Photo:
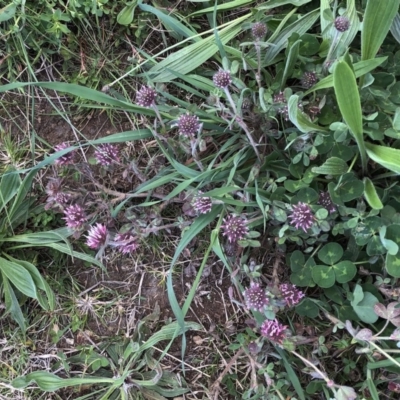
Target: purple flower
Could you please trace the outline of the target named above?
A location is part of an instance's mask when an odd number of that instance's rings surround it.
[[[344,16],[340,16],[336,18],[334,22],[334,25],[337,30],[342,33],[348,30],[350,26],[350,22],[348,18]]]
[[[262,288],[260,284],[251,281],[250,287],[246,289],[243,293],[244,298],[246,303],[246,307],[249,309],[253,309],[257,311],[262,312],[269,303],[269,298],[265,289]]]
[[[45,209],[47,210],[54,206],[63,207],[68,203],[72,196],[70,194],[62,192],[62,186],[63,184],[61,179],[57,178],[50,178],[46,186],[45,190],[48,196],[46,202]]]
[[[236,242],[245,238],[245,237],[248,232],[247,221],[239,216],[229,215],[223,220],[224,224],[220,227],[223,231],[223,236],[227,236],[229,242]]]
[[[199,214],[205,214],[211,211],[212,207],[212,199],[209,197],[204,197],[196,196],[193,200],[192,205],[195,211]],[[201,192],[198,193],[201,194]]]
[[[252,34],[255,39],[261,39],[265,36],[267,32],[267,28],[265,24],[261,22],[258,22],[254,23],[251,29],[252,30]]]
[[[303,292],[296,287],[295,285],[289,284],[284,284],[280,285],[280,290],[282,298],[286,301],[287,306],[291,307],[299,303],[304,296],[305,296]]]
[[[177,125],[179,130],[179,134],[183,135],[187,137],[191,137],[195,136],[198,132],[200,128],[200,125],[198,117],[193,115],[188,114],[184,114],[179,117]]]
[[[86,244],[91,248],[96,249],[98,249],[106,244],[108,233],[107,227],[102,224],[98,223],[94,226],[92,226],[88,232]]]
[[[287,327],[288,326],[285,326],[280,323],[275,319],[276,320],[265,320],[262,325],[260,331],[262,336],[263,336],[277,343],[282,343],[282,342],[286,335],[285,336],[285,331]]]
[[[67,153],[55,160],[55,164],[60,166],[64,166],[74,164],[75,152],[74,150]],[[55,152],[57,152],[65,149],[71,146],[68,143],[64,142],[54,147]]]
[[[119,151],[117,146],[116,145],[108,144],[109,143],[98,146],[98,147],[94,154],[98,163],[104,166],[106,166],[119,161]]]
[[[314,222],[315,218],[310,206],[300,201],[297,205],[292,206],[293,211],[290,217],[291,219],[291,224],[297,229],[301,229],[305,232],[310,229]]]
[[[139,106],[146,107],[150,107],[154,104],[157,94],[154,89],[148,86],[142,86],[140,90],[137,92],[136,97],[136,102]]]
[[[66,221],[66,226],[75,230],[79,230],[83,228],[84,225],[87,221],[87,217],[83,207],[77,204],[73,205],[71,205],[65,208],[64,212],[65,216],[63,219]]]
[[[118,249],[122,254],[126,254],[134,252],[138,247],[137,239],[129,232],[125,232],[127,233],[120,233],[116,235],[114,241]]]
[[[221,69],[213,76],[213,81],[216,87],[219,88],[223,89],[230,85],[232,82],[231,78],[230,73],[229,71],[225,71]]]
[[[312,71],[305,71],[301,80],[301,83],[304,88],[308,89],[315,85],[317,83],[318,79],[316,73]]]
[[[337,209],[335,205],[333,203],[330,196],[329,192],[320,192],[318,203],[318,204],[322,206],[330,213],[337,211]]]

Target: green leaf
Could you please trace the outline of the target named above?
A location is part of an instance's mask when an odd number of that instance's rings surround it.
[[[344,284],[342,283],[350,282],[355,276],[357,272],[357,269],[355,265],[350,261],[345,260],[333,265],[333,268],[335,272],[336,282]]]
[[[318,306],[310,299],[306,298],[305,299],[301,301],[301,303],[296,306],[295,309],[296,313],[302,316],[306,316],[310,318],[316,318],[319,314],[319,310]]]
[[[384,146],[372,144],[367,142],[365,144],[367,153],[370,158],[377,163],[394,172],[400,175],[400,150],[398,149],[391,148]]]
[[[379,303],[379,300],[372,294],[368,292],[364,292],[362,300],[358,302],[355,298],[351,303],[352,306],[357,315],[363,322],[373,324],[379,319],[375,312],[374,309],[375,304]],[[360,285],[355,286],[358,287],[362,289]]]
[[[303,133],[317,132],[328,132],[329,129],[322,127],[311,122],[305,115],[298,107],[299,96],[295,95],[291,95],[288,101],[288,108],[289,118],[292,123]]]
[[[353,65],[354,73],[356,78],[358,78],[373,70],[387,60],[387,57],[380,57],[370,60],[361,61]],[[316,85],[315,85],[304,93],[305,96],[310,93],[317,90],[325,89],[333,87],[334,83],[333,79],[333,75],[330,75],[320,80]]]
[[[148,71],[145,73],[154,82],[168,82],[176,79],[176,75],[170,71],[175,71],[181,74],[185,75],[202,65],[213,56],[218,51],[218,47],[215,41],[215,36],[214,33],[202,40],[184,47],[180,50],[171,54],[163,60],[159,62]],[[251,16],[247,14],[229,22],[229,25],[220,30],[218,34],[222,44],[225,44],[234,38],[239,33],[242,31],[241,24]]]
[[[284,88],[287,80],[290,76],[293,71],[293,70],[298,58],[300,43],[301,45],[301,40],[297,40],[296,42],[292,44],[289,50],[289,52],[286,60],[285,67],[282,77],[281,84],[281,91]]]
[[[347,172],[349,168],[347,164],[343,159],[336,157],[329,157],[321,166],[312,168],[312,172],[317,174],[328,175],[341,175]]]
[[[366,200],[371,207],[372,209],[379,210],[383,208],[383,205],[377,193],[374,185],[370,179],[366,177],[365,179],[364,177],[364,185],[365,189],[364,192],[364,196]]]
[[[16,5],[17,4],[11,3],[1,9],[0,10],[0,22],[4,22],[10,19],[15,15],[16,11]]]
[[[367,3],[364,15],[363,26],[361,34],[361,59],[364,60],[373,59],[377,53],[388,33],[394,19],[399,9],[400,0],[369,0]]]
[[[392,24],[390,28],[391,33],[398,43],[400,43],[400,15],[397,13],[393,20]]]
[[[312,277],[314,281],[319,287],[324,288],[328,288],[334,285],[335,283],[335,273],[333,268],[329,266],[321,265],[316,265],[312,270]]]
[[[237,9],[238,7],[242,7],[247,5],[253,2],[255,0],[233,0],[235,1],[230,1],[222,4],[218,4],[214,7],[215,6],[204,8],[202,9],[190,14],[189,17],[199,15],[203,15],[209,13],[213,13],[215,9],[218,13],[218,11],[233,9]]]
[[[40,389],[46,392],[52,392],[65,387],[83,385],[105,384],[114,385],[117,387],[122,386],[124,381],[124,377],[114,378],[91,377],[89,378],[71,378],[63,379],[54,374],[42,371],[35,371],[25,376],[19,377],[13,380],[10,385],[17,389],[23,389],[30,385],[34,381]]]
[[[343,118],[349,127],[354,136],[358,146],[361,158],[363,170],[366,171],[366,161],[367,163],[363,134],[363,126],[361,106],[360,98],[355,76],[350,66],[344,61],[339,61],[336,66],[333,74],[334,88],[339,108]]]
[[[288,40],[293,33],[298,33],[300,37],[307,32],[312,26],[318,18],[319,9],[316,9],[298,19],[294,22],[276,34],[274,33],[269,40],[273,45],[268,48],[265,55],[266,66],[273,64],[274,60],[278,53],[286,47],[288,43]]]
[[[397,255],[392,255],[388,253],[387,253],[385,262],[385,266],[387,273],[391,276],[396,278],[400,278],[400,257]]]
[[[32,278],[28,271],[21,265],[17,262],[12,262],[0,256],[0,270],[19,291],[27,296],[32,298],[37,299],[36,287]]]
[[[343,249],[341,245],[337,243],[332,242],[323,246],[318,252],[318,258],[323,262],[328,265],[333,265],[337,263],[342,257],[344,252],[343,253]]]
[[[9,312],[11,316],[18,324],[23,332],[27,331],[26,330],[26,322],[17,298],[13,289],[7,277],[3,275],[2,278],[4,296],[6,309],[6,312]]]
[[[134,12],[137,5],[137,0],[134,1],[130,3],[132,4],[128,4],[118,13],[117,18],[117,22],[121,25],[128,25],[132,23],[134,16]]]
[[[304,266],[305,260],[304,256],[302,252],[298,250],[296,250],[291,254],[290,259],[290,266],[292,271],[294,272],[301,271]]]

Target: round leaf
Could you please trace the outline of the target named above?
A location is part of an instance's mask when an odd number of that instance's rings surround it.
[[[312,270],[312,277],[315,283],[319,286],[323,288],[328,288],[334,285],[335,281],[335,274],[333,268],[328,266],[322,265],[316,265]]]
[[[325,263],[325,264],[332,265],[336,263],[342,258],[343,254],[343,250],[341,246],[337,243],[332,242],[325,245],[320,249],[318,253],[318,257],[321,261]]]
[[[335,271],[336,281],[339,283],[345,283],[351,281],[357,273],[357,269],[355,265],[350,261],[342,261],[334,265],[333,267]]]
[[[356,313],[361,320],[366,323],[371,323],[369,324],[375,323],[378,319],[378,317],[374,311],[374,307],[379,301],[375,296],[368,292],[364,292],[364,296],[362,300],[357,304],[352,303],[353,308]]]
[[[400,278],[400,257],[393,255],[392,255],[388,253],[386,256],[386,269],[389,275],[396,278]]]
[[[317,317],[319,313],[319,309],[317,305],[312,301],[311,300],[306,298],[298,305],[297,305],[295,309],[296,313],[302,316],[306,316],[310,318],[315,318]]]

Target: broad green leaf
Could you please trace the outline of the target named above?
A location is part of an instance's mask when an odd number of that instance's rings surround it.
[[[289,118],[292,123],[303,133],[317,132],[328,132],[329,130],[328,128],[322,127],[311,122],[299,108],[298,106],[299,96],[295,95],[291,95],[288,101],[288,108]]]
[[[18,324],[23,332],[27,331],[26,330],[26,322],[17,298],[11,285],[9,281],[5,275],[2,276],[3,290],[6,309],[6,312],[9,312],[11,316]]]
[[[34,282],[31,276],[27,270],[21,265],[17,262],[12,262],[0,256],[0,270],[8,279],[19,291],[27,296],[32,298],[37,299],[36,287]]]
[[[34,265],[28,262],[23,260],[19,260],[7,255],[7,258],[11,261],[19,264],[25,268],[30,274],[37,288],[43,290],[46,294],[47,298],[45,299],[41,296],[39,296],[39,292],[37,292],[39,304],[43,307],[41,308],[53,310],[55,306],[55,297],[54,293],[48,284]]]
[[[302,316],[306,316],[310,318],[316,318],[319,314],[319,310],[318,306],[310,299],[306,298],[305,299],[301,301],[301,303],[297,305],[295,309],[296,313]]]
[[[183,330],[180,325],[176,322],[172,322],[171,324],[165,325],[159,330],[155,333],[141,345],[138,351],[140,353],[147,349],[148,349],[154,346],[159,342],[165,340],[170,340],[178,335],[180,335],[189,330],[196,330],[200,331],[203,330],[202,326],[197,323],[193,322],[185,322]]]
[[[166,28],[171,32],[176,34],[175,37],[179,36],[187,38],[191,38],[194,41],[201,41],[201,39],[196,32],[193,27],[189,25],[190,28],[186,26],[171,15],[170,13],[164,12],[160,9],[159,9],[147,4],[143,4],[141,0],[139,3],[139,8],[143,11],[151,13],[157,16]]]
[[[361,36],[361,59],[364,60],[373,59],[376,55],[386,36],[399,9],[400,0],[369,0],[367,3],[364,15],[363,26]]]
[[[363,134],[363,126],[361,106],[360,98],[355,76],[350,66],[344,61],[339,61],[336,66],[333,74],[334,88],[339,108],[343,118],[349,127],[354,136],[358,146],[361,158],[363,170],[365,171],[367,162]]]
[[[42,390],[46,392],[53,392],[64,387],[84,385],[106,384],[113,385],[117,387],[122,386],[124,381],[124,377],[112,378],[93,377],[83,378],[69,378],[63,379],[54,374],[43,371],[36,371],[24,376],[14,379],[11,383],[12,386],[17,389],[23,389],[30,385],[33,381]]]
[[[300,43],[301,45],[301,40],[297,40],[296,42],[292,44],[289,50],[289,52],[286,60],[285,67],[282,77],[281,84],[281,90],[283,90],[285,86],[287,80],[291,75],[298,58]]]
[[[337,185],[331,181],[328,185],[329,192],[332,200],[335,204],[342,205],[345,203],[358,198],[362,196],[364,192],[364,186],[363,182],[355,177],[353,173],[347,173],[342,176],[340,181]]]
[[[398,149],[390,148],[385,146],[377,145],[369,143],[365,143],[367,153],[370,158],[377,163],[394,172],[400,175],[400,150]]]
[[[15,3],[11,3],[0,9],[0,22],[4,22],[10,19],[15,15],[16,11],[16,5]]]
[[[329,157],[321,166],[312,168],[312,172],[317,174],[328,175],[342,175],[347,172],[349,168],[348,167],[347,163],[340,158],[336,157]]]
[[[16,174],[9,174],[5,173],[2,177],[0,183],[0,212],[7,204],[16,194],[21,184],[21,178]],[[13,172],[11,171],[5,171],[8,172]]]
[[[128,4],[118,13],[117,18],[117,23],[121,24],[122,25],[128,25],[132,23],[134,16],[134,12],[137,5],[137,0],[136,1],[132,1]]]
[[[370,60],[361,61],[357,63],[353,64],[354,73],[356,78],[358,78],[373,70],[383,63],[383,62],[387,60],[387,57],[379,57],[374,59]],[[333,87],[334,84],[333,79],[333,75],[329,75],[321,80],[315,85],[304,93],[304,96],[314,91]]]
[[[288,40],[293,33],[298,33],[300,37],[307,32],[312,26],[318,18],[318,8],[305,15],[300,18],[285,28],[280,32],[277,35],[273,34],[269,40],[273,44],[266,50],[265,56],[266,66],[273,64],[275,58],[281,50],[287,47]]]
[[[344,260],[346,261],[341,261],[333,266],[333,268],[335,272],[336,281],[341,284],[349,282],[354,278],[357,272],[357,269],[355,265],[350,261]]]
[[[302,252],[298,250],[296,250],[291,254],[290,259],[290,266],[292,271],[294,272],[301,271],[304,266],[305,260],[304,256]]]
[[[373,324],[378,320],[378,317],[374,311],[374,305],[380,302],[374,295],[368,292],[364,292],[363,299],[359,302],[354,302],[356,301],[351,302],[353,309],[357,315],[363,322]]]
[[[373,183],[368,177],[364,178],[364,185],[365,189],[364,192],[364,196],[366,200],[371,207],[372,209],[379,210],[383,208],[383,205],[376,191],[375,187]]]
[[[390,30],[393,36],[397,41],[399,44],[400,42],[400,15],[397,13],[394,18],[392,24],[390,28]]]
[[[317,254],[319,259],[324,263],[329,265],[333,265],[335,264],[342,258],[343,254],[343,249],[341,245],[337,243],[332,242],[325,245],[319,250]]]
[[[319,287],[324,288],[328,288],[334,285],[335,283],[335,274],[334,269],[330,266],[320,265],[316,265],[312,270],[312,277],[314,281]]]

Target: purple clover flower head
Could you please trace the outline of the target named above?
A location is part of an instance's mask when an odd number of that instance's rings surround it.
[[[334,25],[337,30],[338,31],[342,33],[348,30],[350,26],[350,22],[348,18],[344,16],[340,16],[336,18],[334,22]]]
[[[231,72],[220,69],[215,75],[214,73],[213,79],[214,85],[218,88],[223,89],[229,86],[232,82],[230,73]]]
[[[305,71],[301,80],[301,83],[304,88],[308,89],[315,85],[317,83],[318,79],[316,73],[313,71]]]
[[[195,211],[199,214],[205,214],[211,211],[212,207],[212,199],[209,197],[207,197],[195,196],[193,200],[192,205]],[[200,196],[201,192],[199,192]]]
[[[183,135],[187,137],[193,137],[197,134],[199,130],[201,125],[197,116],[192,115],[188,114],[184,114],[179,117],[177,125],[179,130],[179,134]]]
[[[58,193],[61,192],[62,186],[62,180],[59,178],[50,178],[46,186],[46,188],[45,190],[48,196],[54,196]]]
[[[315,217],[309,205],[300,201],[297,205],[292,206],[293,211],[290,217],[291,219],[291,225],[297,229],[301,229],[305,232],[310,229],[313,224],[315,220]]]
[[[395,393],[400,393],[400,383],[391,381],[392,382],[389,382],[388,386],[388,390]]]
[[[265,24],[261,22],[257,22],[255,23],[254,23],[251,29],[253,37],[258,40],[263,38],[266,34],[267,32],[267,28]]]
[[[285,331],[287,327],[283,325],[275,319],[276,320],[265,320],[262,325],[260,331],[262,336],[263,336],[274,342],[278,343],[282,343],[283,339],[285,339],[286,336]]]
[[[157,94],[154,89],[148,86],[142,86],[140,90],[137,92],[136,97],[136,102],[139,106],[146,107],[150,107],[154,104]]]
[[[78,230],[82,229],[84,225],[87,221],[87,217],[85,211],[81,205],[75,204],[76,205],[71,205],[65,208],[64,212],[65,216],[63,219],[67,222],[66,223],[67,227],[71,228],[74,230]]]
[[[330,196],[329,192],[320,192],[318,203],[318,204],[322,206],[330,213],[337,211],[337,208],[332,201]]]
[[[282,116],[287,122],[289,120],[289,116],[288,109],[287,101],[283,92],[279,92],[278,94],[274,95],[273,102],[277,104],[278,108],[277,109],[278,113],[282,115]]]
[[[250,287],[246,289],[243,293],[247,309],[253,309],[257,311],[262,312],[269,303],[269,298],[265,289],[262,288],[260,284],[251,281]]]
[[[107,166],[111,164],[119,161],[119,151],[117,146],[108,143],[98,146],[98,147],[94,154],[96,159],[98,163],[104,166]]]
[[[223,236],[227,236],[229,242],[233,243],[238,241],[244,239],[248,232],[247,221],[239,216],[229,215],[223,220],[224,224],[220,227],[223,231]]]
[[[285,300],[288,307],[292,307],[298,304],[305,295],[304,294],[301,290],[297,289],[298,288],[294,285],[285,283],[280,285],[280,290],[282,298]]]
[[[98,223],[94,226],[92,226],[88,232],[86,244],[91,248],[96,249],[98,249],[105,245],[107,241],[108,231],[106,226],[102,224]]]
[[[67,153],[55,160],[55,164],[60,166],[64,166],[73,164],[74,162],[75,155],[75,151],[69,151],[71,152]],[[55,152],[57,152],[65,149],[71,146],[68,143],[64,142],[54,147]]]
[[[114,240],[118,249],[122,254],[126,254],[134,252],[138,247],[137,239],[129,232],[125,232],[127,233],[120,233],[116,235]]]

